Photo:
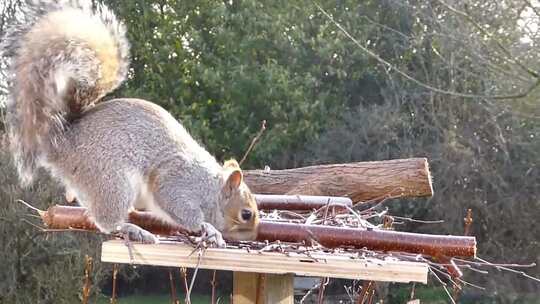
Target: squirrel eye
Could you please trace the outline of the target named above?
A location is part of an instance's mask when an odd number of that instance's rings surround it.
[[[245,221],[249,221],[251,219],[252,215],[252,211],[248,209],[242,209],[241,212],[241,218]]]

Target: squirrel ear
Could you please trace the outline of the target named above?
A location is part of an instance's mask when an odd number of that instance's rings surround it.
[[[225,169],[240,169],[240,167],[237,161],[233,159],[231,159],[224,162],[223,167]]]
[[[226,183],[226,187],[231,190],[233,190],[239,188],[243,180],[243,176],[242,172],[239,168],[234,170],[233,170],[228,177]]]

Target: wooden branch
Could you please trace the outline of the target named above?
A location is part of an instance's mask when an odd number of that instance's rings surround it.
[[[91,277],[93,266],[93,259],[87,255],[85,255],[85,263],[84,278],[85,276],[84,283],[82,293],[82,304],[87,304],[90,295],[91,285]]]
[[[50,207],[45,211],[37,210],[47,228],[54,229],[71,229],[98,230],[93,221],[88,217],[86,208],[70,206],[55,205]],[[133,223],[157,235],[165,235],[194,234],[180,225],[172,224],[162,221],[150,212],[140,211],[133,211],[129,213],[129,222]]]
[[[433,195],[432,183],[427,158],[412,158],[394,160],[324,165],[305,167],[293,169],[263,171],[265,170],[250,170],[244,171],[244,178],[251,191],[256,193],[273,194],[288,194],[342,196],[348,197],[354,202],[365,201],[384,198],[389,196],[394,197],[420,197]]]
[[[318,209],[327,205],[335,205],[352,207],[352,203],[351,199],[344,197],[315,196],[301,195],[277,195],[255,194],[255,196],[259,210],[272,210],[276,209],[281,210],[309,210]]]
[[[313,240],[322,245],[328,248],[344,247],[365,248],[370,250],[390,252],[402,252],[422,254],[434,257],[475,257],[476,253],[476,241],[474,237],[460,236],[450,236],[412,233],[383,230],[370,230],[318,225],[305,225],[286,223],[266,222],[262,221],[259,225],[259,229],[257,239],[260,241],[276,241],[300,243],[304,242],[308,244]]]
[[[416,253],[439,258],[446,257],[474,257],[476,253],[476,239],[472,237],[434,235],[378,230],[369,230],[317,225],[308,225],[268,222],[263,221],[259,224],[257,240],[262,241],[278,241],[300,243],[304,242],[308,244],[315,241],[328,248],[345,247],[366,248],[370,250]],[[56,205],[41,213],[44,222],[49,228],[64,229],[72,228],[85,229],[96,229],[86,214],[86,208],[80,207],[61,206]],[[180,225],[172,225],[162,222],[149,212],[132,211],[129,217],[131,222],[151,232],[163,235],[177,235],[181,233],[185,234],[189,232]]]
[[[266,120],[262,120],[260,129],[256,135],[252,140],[248,148],[244,154],[242,158],[239,163],[239,165],[242,165],[247,158],[247,157],[255,145],[256,143],[262,135],[263,133],[266,129]]]
[[[129,249],[121,240],[103,242],[101,261],[115,263],[128,263],[177,267],[188,267],[193,268],[197,266],[201,269],[209,269],[261,273],[284,274],[293,273],[305,276],[334,277],[339,278],[399,282],[427,282],[428,265],[424,263],[403,261],[398,261],[393,259],[383,260],[372,258],[352,258],[356,255],[345,256],[328,253],[312,253],[310,258],[300,253],[291,253],[287,255],[275,252],[268,252],[248,251],[244,249],[235,249],[209,248],[205,250],[204,256],[199,263],[197,254],[192,254],[194,247],[184,244],[163,242],[159,244],[146,244],[132,243],[132,259],[130,258]]]
[[[352,203],[351,199],[344,197],[319,196],[301,195],[280,195],[258,194],[254,194],[257,204],[259,210],[309,210],[318,209],[327,205],[327,204],[334,205],[342,205],[352,207]],[[66,193],[66,201],[71,204],[75,201],[75,197],[68,193]]]

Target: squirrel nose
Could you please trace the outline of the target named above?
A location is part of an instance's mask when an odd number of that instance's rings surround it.
[[[251,219],[252,215],[252,211],[248,209],[242,209],[241,212],[241,218],[245,221],[249,221]]]

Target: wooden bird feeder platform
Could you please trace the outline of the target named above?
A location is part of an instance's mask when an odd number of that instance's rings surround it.
[[[233,294],[233,303],[294,303],[293,279],[295,275],[381,281],[406,283],[411,282],[427,283],[428,264],[417,262],[400,261],[396,259],[357,258],[351,255],[337,254],[312,253],[309,257],[304,254],[286,254],[271,252],[248,251],[244,249],[231,249],[209,248],[204,251],[200,260],[197,253],[192,246],[171,242],[166,242],[154,245],[142,244],[133,244],[131,250],[131,257],[127,245],[122,241],[115,240],[102,243],[102,262],[177,267],[198,268],[234,271]]]
[[[407,283],[412,282],[426,283],[428,269],[425,263],[402,261],[394,259],[359,258],[344,254],[312,253],[309,257],[302,253],[285,255],[281,253],[271,252],[248,251],[244,249],[207,248],[201,256],[199,268],[222,270],[237,272],[249,272],[285,275],[292,274],[303,276],[325,277]],[[128,248],[122,240],[105,241],[102,246],[102,261],[114,263],[131,263],[143,265],[148,265],[195,268],[200,259],[192,246],[173,242],[166,242],[158,244],[132,244],[132,261]]]
[[[156,234],[174,236],[166,239],[159,244],[132,244],[128,247],[123,241],[115,240],[104,242],[102,246],[102,262],[209,269],[232,271],[234,275],[233,288],[233,304],[254,303],[294,303],[293,279],[294,275],[392,282],[415,282],[426,283],[429,267],[425,259],[417,261],[416,256],[430,256],[450,265],[452,257],[473,257],[476,253],[476,241],[473,237],[429,235],[390,231],[373,227],[357,228],[345,225],[329,226],[325,223],[330,204],[336,203],[344,210],[358,217],[357,213],[351,209],[354,204],[389,198],[431,196],[433,191],[427,160],[422,158],[306,167],[287,170],[245,171],[245,181],[253,192],[261,194],[256,197],[260,209],[266,214],[273,209],[288,210],[308,210],[323,223],[315,226],[307,220],[303,222],[293,222],[282,219],[275,221],[269,216],[259,225],[258,244],[266,242],[289,242],[299,247],[316,244],[324,250],[295,250],[284,252],[268,251],[243,247],[197,249],[185,243],[173,241],[174,237],[187,232],[177,225],[155,225],[150,212],[133,211],[128,220]],[[39,211],[45,225],[52,229],[96,229],[83,207],[54,206],[45,211]],[[410,259],[399,259],[391,252],[403,252],[409,254]],[[388,253],[369,255],[360,254],[363,249]],[[452,275],[460,276],[460,271],[456,268]],[[324,219],[320,220],[320,210],[324,210]]]

